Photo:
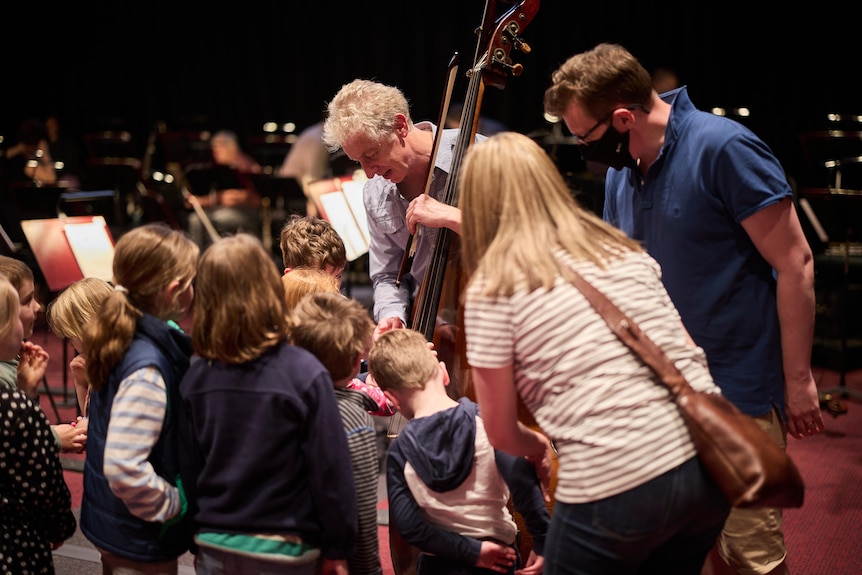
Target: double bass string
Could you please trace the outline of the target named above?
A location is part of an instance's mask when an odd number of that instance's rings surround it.
[[[436,132],[434,138],[430,162],[426,177],[426,182],[424,188],[424,195],[429,195],[438,152],[445,119],[447,115],[457,75],[459,55],[456,51],[448,65],[447,79]],[[395,283],[395,288],[399,288],[404,275],[410,271],[415,256],[416,248],[421,230],[421,225],[417,225],[416,232],[408,237],[401,265]]]

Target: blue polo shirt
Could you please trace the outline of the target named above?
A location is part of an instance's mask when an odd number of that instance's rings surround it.
[[[762,209],[793,195],[781,166],[765,143],[740,123],[695,109],[684,87],[661,95],[672,107],[663,148],[644,178],[631,169],[607,170],[604,219],[641,242],[662,267],[663,281],[693,339],[705,350],[712,375],[724,394],[745,413],[755,416],[768,412],[775,403],[784,418],[783,373],[774,273],[741,226],[743,220]]]

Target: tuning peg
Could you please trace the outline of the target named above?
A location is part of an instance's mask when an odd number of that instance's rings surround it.
[[[514,47],[519,50],[528,55],[531,51],[531,47],[528,43],[517,37],[513,38]]]
[[[523,71],[523,65],[519,63],[512,65],[506,59],[506,54],[503,50],[499,49],[493,53],[495,65],[496,64],[505,68],[514,76],[520,76]]]
[[[531,51],[531,46],[521,38],[518,35],[519,28],[516,23],[512,22],[503,31],[513,45],[514,48],[528,55]]]

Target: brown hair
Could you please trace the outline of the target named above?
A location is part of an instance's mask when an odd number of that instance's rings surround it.
[[[438,358],[430,348],[424,336],[417,331],[407,328],[387,331],[380,335],[371,348],[368,359],[369,372],[382,390],[395,389],[424,389],[426,384],[433,376],[439,365]]]
[[[334,293],[315,293],[306,296],[290,311],[288,318],[288,329],[292,343],[311,351],[329,371],[334,382],[344,380],[353,375],[357,360],[363,356],[370,345],[375,327],[367,309],[356,300]]]
[[[34,275],[32,269],[22,261],[12,257],[0,255],[0,274],[4,275],[19,293],[23,286],[25,281],[34,281]]]
[[[628,50],[618,44],[602,43],[588,51],[574,55],[564,62],[551,76],[551,85],[544,94],[544,111],[552,116],[562,117],[572,100],[576,99],[581,106],[595,118],[601,118],[607,115],[615,106],[636,104],[647,105],[651,97],[653,86],[652,79],[649,73]]]
[[[315,217],[292,214],[281,229],[279,242],[283,260],[284,267],[294,269],[303,267],[324,269],[328,266],[338,269],[345,267],[347,261],[346,248],[343,240],[328,221]]]
[[[227,364],[239,364],[254,360],[286,338],[285,307],[279,269],[258,239],[246,233],[239,233],[234,236],[222,238],[206,249],[202,256],[198,267],[192,331],[192,341],[195,352],[205,359],[222,361]]]
[[[176,296],[169,301],[163,296],[172,282],[178,281],[181,286],[189,286],[195,277],[199,248],[184,232],[176,230],[161,222],[142,225],[127,232],[119,238],[115,246],[113,262],[114,290],[104,301],[99,313],[85,326],[83,344],[87,362],[87,375],[93,389],[99,391],[107,381],[112,370],[121,361],[133,340],[138,318],[147,313],[165,320],[180,311]]]

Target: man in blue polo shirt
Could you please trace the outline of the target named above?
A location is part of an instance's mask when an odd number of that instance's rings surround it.
[[[545,93],[545,111],[562,118],[580,146],[583,159],[610,165],[605,182],[604,218],[644,244],[651,255],[661,264],[664,283],[694,341],[705,350],[714,380],[733,403],[758,420],[783,447],[787,433],[798,439],[824,431],[817,390],[810,366],[814,320],[813,256],[798,219],[784,171],[768,146],[742,124],[695,109],[684,86],[660,95],[654,90],[649,72],[623,47],[613,44],[603,44],[567,60],[552,76],[552,84]],[[703,573],[788,574],[780,509],[747,510],[733,509]]]

